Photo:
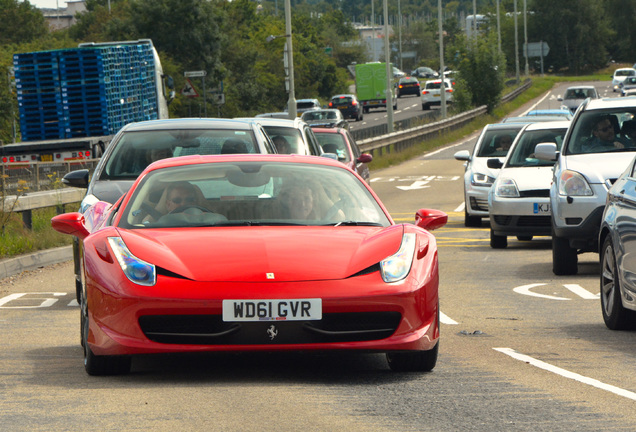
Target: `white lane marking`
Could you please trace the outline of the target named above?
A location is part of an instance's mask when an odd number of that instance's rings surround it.
[[[56,303],[58,299],[49,297],[49,295],[56,297],[66,296],[66,293],[52,292],[34,292],[32,293],[17,293],[9,295],[0,299],[0,309],[28,309],[49,307]],[[6,305],[13,301],[17,301],[18,305],[16,306],[8,306]],[[24,305],[26,303],[34,303],[34,301],[38,304]],[[40,297],[40,295],[46,295],[46,297]]]
[[[74,299],[66,306],[73,307],[79,307],[79,304],[77,300],[75,299]]]
[[[584,376],[552,365],[523,354],[509,348],[492,348],[495,350],[511,357],[552,373],[601,389],[629,399],[636,400],[636,393],[608,384],[602,382],[595,379]]]
[[[455,321],[440,311],[440,322],[444,324],[451,325],[458,325],[459,323]]]
[[[533,288],[539,286],[548,285],[544,283],[534,283],[536,284],[531,284],[517,287],[513,289],[513,291],[522,294],[530,296],[555,300],[571,300],[568,298],[559,297],[547,295],[535,293],[530,290]]]
[[[465,202],[463,202],[453,211],[456,212],[461,212],[465,210]]]
[[[600,299],[600,293],[598,294],[594,294],[586,290],[579,285],[577,284],[564,284],[564,287],[583,298],[584,299],[589,299],[593,300]]]

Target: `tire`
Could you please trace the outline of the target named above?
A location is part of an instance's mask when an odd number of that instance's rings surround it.
[[[531,241],[533,238],[533,236],[529,235],[521,235],[516,238],[520,241]]]
[[[430,108],[429,104],[422,104],[422,109],[425,110],[430,110]]]
[[[464,225],[467,227],[481,227],[482,223],[481,221],[481,217],[473,216],[469,215],[465,209],[465,216]]]
[[[92,376],[117,375],[126,374],[130,372],[131,366],[131,356],[96,356],[91,350],[87,341],[89,330],[89,320],[88,315],[83,323],[83,330],[82,334],[83,338],[84,366],[87,373]]]
[[[366,114],[369,112],[369,108],[365,107],[363,109],[363,113]]]
[[[632,311],[625,308],[622,303],[619,275],[614,252],[613,243],[610,236],[608,234],[602,246],[600,260],[601,264],[600,273],[600,294],[602,313],[605,324],[610,330],[623,330],[633,328],[633,321],[636,314]]]
[[[491,248],[496,249],[505,249],[507,246],[507,236],[494,235],[494,230],[490,229],[490,244]]]
[[[553,267],[553,273],[556,275],[575,275],[578,271],[578,261],[577,250],[569,246],[569,240],[565,238],[557,237],[553,231],[552,233],[552,245]]]
[[[386,353],[387,361],[391,370],[398,372],[427,372],[432,370],[435,366],[437,361],[439,341],[432,350],[424,351],[394,352]]]

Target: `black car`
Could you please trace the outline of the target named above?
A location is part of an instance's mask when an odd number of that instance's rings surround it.
[[[345,119],[349,118],[357,120],[363,120],[363,112],[362,107],[358,100],[356,96],[352,94],[344,94],[340,95],[336,95],[332,97],[329,103],[329,108],[339,109]]]
[[[413,95],[420,96],[420,84],[418,79],[413,77],[404,77],[400,78],[397,84],[397,96],[398,98],[404,95],[412,94]]]
[[[322,109],[318,110],[313,110],[302,113],[301,119],[312,127],[342,128],[347,129],[349,128],[348,122],[344,118],[343,114],[337,109]]]
[[[424,78],[430,79],[439,77],[439,73],[428,67],[422,66],[423,67],[419,67],[411,72],[411,76],[415,77]]]

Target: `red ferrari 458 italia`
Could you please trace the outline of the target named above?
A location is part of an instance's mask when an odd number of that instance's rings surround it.
[[[85,285],[81,293],[81,337],[86,371],[92,375],[129,373],[132,355],[158,353],[216,351],[357,350],[386,353],[390,369],[401,371],[429,371],[437,364],[439,331],[438,266],[436,240],[428,231],[444,226],[448,215],[436,210],[418,209],[413,224],[396,224],[370,187],[345,165],[327,158],[295,155],[237,155],[189,156],[161,160],[150,165],[116,204],[97,202],[84,213],[67,213],[52,218],[54,229],[81,238]]]

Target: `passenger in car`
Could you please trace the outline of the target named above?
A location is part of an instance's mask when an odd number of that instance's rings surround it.
[[[278,153],[281,154],[291,154],[291,147],[289,143],[283,136],[279,135],[277,135],[272,139],[276,147]]]
[[[312,190],[307,185],[293,184],[281,190],[279,197],[280,201],[284,208],[283,211],[285,216],[289,217],[291,219],[298,219],[305,220],[317,218],[314,208],[314,203]]]
[[[501,135],[497,136],[495,143],[495,151],[498,152],[502,152],[506,155],[512,144],[513,140],[511,136],[507,134],[503,134],[505,135]]]

